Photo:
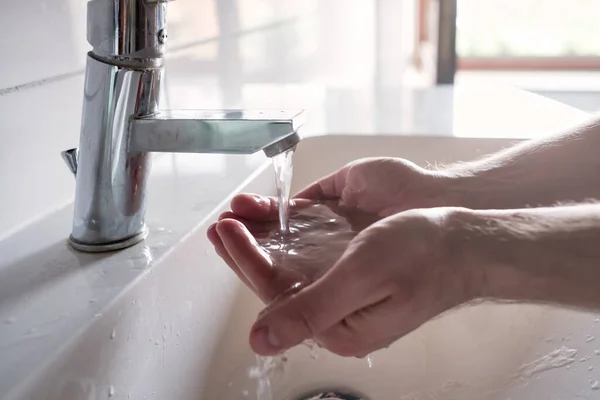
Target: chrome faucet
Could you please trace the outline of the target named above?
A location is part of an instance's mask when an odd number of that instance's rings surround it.
[[[88,53],[85,78],[83,109],[79,148],[65,151],[61,154],[76,178],[73,228],[70,241],[73,248],[87,252],[99,252],[116,250],[132,246],[147,236],[145,221],[147,180],[150,170],[149,152],[167,152],[249,154],[262,150],[270,158],[295,146],[300,139],[298,129],[303,123],[303,111],[272,110],[268,111],[233,110],[161,110],[159,104],[167,34],[166,13],[168,0],[89,0],[88,5],[88,40],[93,49]]]

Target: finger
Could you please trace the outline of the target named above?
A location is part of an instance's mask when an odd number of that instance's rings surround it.
[[[345,357],[363,357],[380,348],[388,345],[398,338],[398,321],[396,317],[398,308],[397,300],[390,296],[378,303],[360,310],[348,316],[344,320],[318,335],[319,344],[335,354]]]
[[[251,194],[241,194],[233,198],[231,204],[232,212],[242,218],[253,221],[277,221],[279,218],[279,206],[278,201],[275,197],[262,196]],[[292,199],[289,204],[290,213],[314,204],[312,201],[304,199]]]
[[[257,221],[249,220],[240,216],[236,214],[231,211],[226,211],[219,216],[218,221],[226,219],[233,219],[238,221],[241,223],[255,236],[268,233],[279,226],[273,221]]]
[[[216,252],[245,285],[254,291],[255,289],[231,257],[225,248],[216,230],[216,223],[210,226],[207,231],[207,235],[214,247]]]
[[[226,250],[234,262],[254,288],[256,293],[266,302],[278,295],[272,283],[275,277],[272,262],[270,258],[262,248],[257,244],[255,240],[245,227],[238,221],[230,219],[225,219],[218,222],[216,228],[217,232],[223,243]]]
[[[272,355],[298,344],[307,339],[314,337],[336,325],[357,311],[382,301],[391,294],[390,288],[384,283],[379,281],[365,266],[373,265],[349,252],[342,257],[338,263],[319,280],[299,292],[280,301],[265,310],[256,321],[252,330],[250,339],[252,347],[256,353],[264,355]]]
[[[231,208],[234,214],[246,219],[262,221],[263,220],[271,220],[271,216],[277,217],[277,200],[271,197],[252,194],[241,194],[234,197],[231,202]]]
[[[315,201],[329,200],[341,197],[347,177],[348,172],[348,168],[345,167],[335,172],[316,181],[293,196],[295,198],[309,199]]]

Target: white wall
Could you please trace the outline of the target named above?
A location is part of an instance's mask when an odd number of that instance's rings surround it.
[[[0,36],[0,240],[23,225],[71,201],[74,191],[74,180],[60,159],[60,151],[78,145],[85,57],[89,47],[86,40],[86,0],[20,0],[3,2],[0,13],[0,24],[3,32]],[[180,108],[243,106],[242,72],[262,74],[270,80],[274,76],[267,70],[271,64],[286,77],[285,66],[277,63],[292,61],[280,56],[282,52],[297,53],[303,51],[294,40],[294,29],[282,36],[279,43],[263,42],[257,32],[286,24],[292,27],[320,6],[317,0],[177,0],[169,5],[169,72],[167,76],[167,100]],[[248,45],[240,47],[237,36],[248,37]]]

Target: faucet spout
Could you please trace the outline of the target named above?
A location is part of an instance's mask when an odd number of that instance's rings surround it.
[[[217,153],[224,154],[251,154],[261,150],[271,157],[294,146],[300,140],[297,132],[304,122],[304,111],[274,110],[265,111],[249,110],[167,110],[155,115],[134,117],[130,123],[128,151],[133,152]]]

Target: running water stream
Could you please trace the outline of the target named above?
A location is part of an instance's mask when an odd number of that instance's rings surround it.
[[[293,169],[293,148],[272,158],[276,178],[276,183],[279,208],[279,227],[258,238],[257,242],[269,254],[276,268],[285,268],[290,278],[290,288],[310,283],[317,279],[336,263],[350,242],[366,224],[360,217],[352,223],[345,217],[338,214],[326,204],[314,204],[295,211],[290,216],[289,199]],[[274,379],[285,371],[287,360],[287,353],[269,357],[256,356],[257,363],[249,372],[249,376],[257,381],[256,400],[273,400],[272,387]],[[308,340],[303,343],[309,349],[311,358],[318,358],[318,347],[313,340]],[[369,367],[372,367],[370,355],[367,360]]]
[[[276,156],[272,159],[276,177],[277,194],[279,206],[279,212],[280,232],[283,237],[289,232],[289,199],[291,187],[291,183],[293,172],[293,159],[294,147]]]
[[[289,231],[289,200],[293,170],[293,159],[294,147],[272,158],[273,166],[275,170],[277,193],[279,208],[279,237],[281,241],[280,246],[285,246],[285,239]],[[285,354],[274,356],[256,356],[257,364],[250,372],[251,377],[257,379],[257,383],[256,396],[257,400],[273,400],[271,379],[276,372],[282,372],[287,361]]]

